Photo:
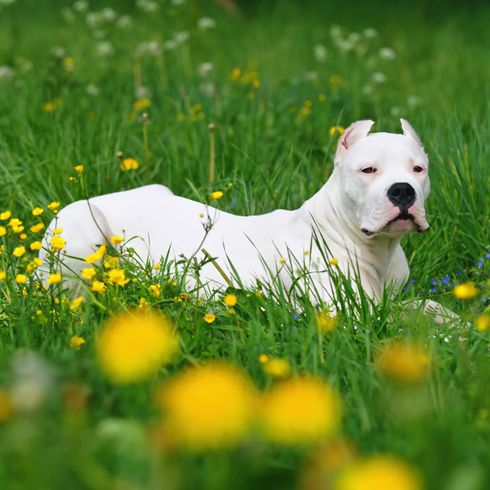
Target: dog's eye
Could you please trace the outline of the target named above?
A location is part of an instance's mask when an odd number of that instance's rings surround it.
[[[361,170],[363,173],[368,174],[374,173],[378,170],[376,168],[372,167],[366,167]]]
[[[423,172],[424,168],[418,165],[414,166],[413,170],[415,173],[419,173]]]

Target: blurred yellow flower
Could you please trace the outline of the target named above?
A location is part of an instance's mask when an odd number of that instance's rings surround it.
[[[28,264],[26,268],[27,272],[30,273],[34,271],[36,269],[41,265],[42,265],[43,261],[37,257],[28,263]]]
[[[92,283],[90,290],[96,293],[101,293],[105,292],[106,288],[105,283],[101,281],[95,280]]]
[[[340,424],[342,411],[340,397],[330,386],[320,379],[312,377],[296,377],[274,386],[263,397],[259,413],[259,420],[264,436],[272,442],[287,445],[306,444],[315,443],[330,437],[336,432]]]
[[[119,257],[111,256],[107,255],[104,257],[103,264],[106,269],[109,269],[114,268],[118,265],[119,261]]]
[[[165,414],[164,426],[175,442],[179,445],[192,450],[204,450],[230,447],[240,442],[248,433],[252,420],[255,397],[255,393],[247,377],[235,367],[219,362],[214,362],[209,364],[190,368],[184,371],[163,385],[157,393],[156,402]]]
[[[13,415],[14,411],[14,407],[9,392],[5,390],[0,388],[0,424],[5,422]]]
[[[84,301],[84,297],[82,296],[78,296],[77,298],[73,299],[70,305],[70,309],[75,310],[79,308]]]
[[[17,274],[16,277],[16,282],[20,284],[25,284],[27,281],[27,276],[23,274]]]
[[[2,281],[6,279],[6,272],[0,270],[0,281]]]
[[[17,233],[21,233],[24,229],[24,226],[20,225],[18,226],[12,226],[12,230],[13,232],[19,234]]]
[[[25,240],[27,238],[27,234],[25,233],[21,233],[19,236],[19,237],[21,240]]]
[[[104,327],[98,339],[97,346],[97,355],[102,370],[109,379],[116,383],[130,383],[140,381],[152,375],[163,365],[169,362],[178,351],[178,339],[169,320],[163,316],[149,311],[145,310],[135,310],[119,314],[108,321]]]
[[[61,98],[57,98],[50,101],[45,102],[42,106],[43,110],[48,113],[53,112],[59,107],[63,105],[63,101]]]
[[[73,71],[75,64],[74,59],[71,57],[67,57],[63,59],[63,65],[66,71]]]
[[[205,322],[209,324],[213,323],[216,319],[216,314],[211,311],[207,311],[203,318]]]
[[[129,281],[129,279],[126,279],[124,270],[120,269],[113,269],[108,272],[108,282],[113,285],[122,286],[126,285]]]
[[[490,327],[490,314],[484,313],[474,318],[476,319],[474,320],[476,328],[480,331],[483,332],[487,331]]]
[[[45,226],[43,223],[38,223],[36,224],[31,226],[30,228],[31,232],[36,233],[37,233],[43,230]]]
[[[427,350],[422,346],[418,344],[411,344],[399,341],[390,341],[380,348],[375,358],[375,364],[378,370],[384,375],[403,383],[410,384],[421,382],[425,379],[428,373],[430,365],[430,359]]]
[[[233,69],[231,73],[230,78],[233,81],[237,81],[241,76],[241,69],[237,67]]]
[[[33,251],[37,251],[41,249],[42,248],[42,244],[41,241],[33,241],[29,246],[29,248]]]
[[[323,310],[318,312],[316,316],[316,325],[318,330],[322,333],[329,333],[333,331],[337,328],[338,324],[338,320],[337,316],[330,314],[328,310]]]
[[[73,166],[75,172],[79,174],[82,174],[84,171],[84,165],[80,164]]]
[[[150,293],[151,294],[155,297],[159,297],[161,293],[161,288],[160,284],[151,284],[148,289]]]
[[[44,212],[43,208],[37,207],[35,207],[32,211],[32,215],[34,216],[38,216],[42,214]]]
[[[52,273],[47,279],[47,283],[50,285],[55,285],[61,283],[62,279],[62,277],[60,273]]]
[[[85,257],[84,261],[90,264],[93,264],[103,258],[106,252],[106,245],[102,244],[97,251]]]
[[[234,294],[226,294],[223,301],[224,301],[224,304],[229,307],[234,307],[237,303],[238,299],[236,295]]]
[[[51,246],[51,250],[54,251],[61,251],[66,245],[66,240],[58,235],[54,235],[50,240]]]
[[[329,129],[329,133],[332,137],[337,134],[339,135],[343,134],[344,130],[345,129],[341,126],[331,126]]]
[[[148,98],[139,98],[134,101],[133,105],[133,109],[136,111],[141,111],[150,108],[152,104],[151,100]]]
[[[18,258],[22,256],[26,251],[25,247],[23,246],[18,246],[16,247],[15,247],[12,253],[14,256]]]
[[[72,336],[70,342],[71,347],[77,350],[78,349],[87,342],[85,340],[83,337],[78,336],[74,335],[76,336]]]
[[[123,242],[124,240],[124,236],[114,235],[110,237],[110,240],[112,244],[117,245]]]
[[[0,226],[0,237],[4,236],[7,232],[6,228],[4,226]]]
[[[12,212],[8,210],[0,213],[0,220],[3,221],[4,221],[10,218],[12,213],[10,213]]]
[[[465,300],[470,299],[478,295],[479,290],[472,281],[471,281],[458,285],[454,288],[453,293],[456,298]]]
[[[121,169],[124,171],[128,171],[137,170],[139,167],[139,163],[136,159],[130,158],[126,158],[121,161]]]
[[[63,232],[63,228],[59,227],[53,229],[53,234],[58,235],[59,235]]]
[[[266,354],[261,354],[258,359],[261,364],[263,364],[269,361],[270,357]]]
[[[270,358],[263,362],[262,368],[264,372],[270,376],[278,378],[285,378],[291,374],[291,368],[290,364],[286,359],[278,358]]]
[[[87,280],[92,280],[95,275],[96,275],[97,271],[95,268],[91,267],[87,268],[83,268],[81,271],[81,277]]]
[[[49,203],[47,207],[49,209],[54,212],[58,211],[57,210],[60,206],[60,202],[54,201],[50,203]]]
[[[18,226],[22,225],[22,221],[20,219],[16,218],[11,218],[8,224],[12,228],[20,227]]]
[[[338,266],[338,259],[335,257],[333,257],[333,258],[329,260],[330,265],[335,266],[333,267]]]
[[[401,460],[392,456],[384,455],[379,455],[355,461],[346,466],[339,476],[333,487],[334,490],[421,490],[423,487],[420,479],[418,475],[408,464]]]
[[[221,199],[224,195],[225,194],[221,191],[215,191],[210,194],[211,199],[216,200],[217,200]]]

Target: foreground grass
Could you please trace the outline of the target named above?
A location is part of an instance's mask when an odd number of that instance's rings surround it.
[[[2,237],[0,299],[0,482],[3,488],[112,488],[158,488],[295,487],[328,488],[341,464],[330,466],[332,452],[341,460],[379,454],[396,455],[418,472],[427,488],[487,488],[489,484],[488,335],[471,325],[488,304],[489,252],[490,203],[485,191],[490,187],[487,56],[489,11],[482,8],[470,20],[462,10],[435,20],[422,12],[414,29],[411,15],[379,19],[380,8],[344,20],[340,35],[331,27],[334,5],[315,12],[288,5],[235,18],[210,5],[167,6],[154,15],[120,4],[114,21],[107,12],[90,27],[85,14],[68,7],[47,8],[20,2],[2,10],[0,64],[14,69],[0,80],[0,213],[10,209],[26,228],[16,234],[5,219],[6,235]],[[304,297],[293,307],[284,292],[273,299],[253,291],[231,291],[238,299],[233,309],[223,303],[223,292],[208,301],[185,291],[183,282],[164,265],[137,270],[130,264],[120,264],[130,282],[123,286],[108,285],[106,293],[90,293],[78,308],[71,307],[71,294],[56,284],[46,292],[15,280],[35,255],[27,246],[43,234],[29,229],[32,224],[49,221],[54,213],[46,205],[155,182],[167,184],[177,193],[205,202],[216,189],[225,191],[220,207],[244,215],[298,206],[328,178],[338,127],[362,117],[377,120],[377,130],[399,131],[398,116],[407,117],[420,133],[430,157],[433,194],[428,204],[432,232],[405,241],[414,281],[401,296],[371,308],[343,293],[338,324],[331,332],[318,331],[317,313]],[[267,392],[283,377],[310,373],[328,382],[343,398],[344,416],[335,438],[313,444],[287,445],[269,442],[256,423],[232,449],[192,453],[174,446],[161,426],[161,417],[153,396],[161,381],[173,378],[187,366],[219,358],[242,367],[258,391]],[[128,385],[112,384],[102,372],[95,351],[96,338],[106,319],[121,310],[146,304],[170,317],[180,337],[180,354],[148,380]],[[431,366],[415,379],[389,379],[376,362],[380,347],[396,340],[423,347]],[[441,327],[414,312],[406,313],[401,299],[419,296],[436,299],[461,314],[471,326]],[[451,293],[455,284],[472,279],[482,292],[468,301],[457,300]],[[216,177],[208,183],[210,143],[209,122],[216,125]],[[190,31],[190,38],[165,51],[158,47],[181,31]],[[123,171],[117,150],[139,162],[139,169]],[[215,29],[199,30],[195,22],[205,14],[217,19]],[[286,361],[278,371],[267,369],[264,355]],[[11,252],[23,242],[28,251],[17,259]],[[77,349],[72,347],[73,336],[86,342]],[[124,28],[123,13],[131,16],[132,24]],[[43,207],[43,215],[32,217],[34,207]],[[103,265],[98,278],[108,279]]]

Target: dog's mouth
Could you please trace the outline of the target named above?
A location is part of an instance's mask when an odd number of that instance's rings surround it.
[[[414,215],[405,211],[401,211],[396,217],[390,220],[380,229],[376,231],[369,230],[366,228],[361,228],[361,232],[368,236],[372,236],[381,232],[386,231],[390,231],[390,226],[397,222],[411,222],[414,226],[416,232],[421,233],[427,231],[429,227],[422,228],[416,219]],[[409,229],[405,231],[410,231]]]

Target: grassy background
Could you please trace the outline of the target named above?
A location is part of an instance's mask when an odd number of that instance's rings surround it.
[[[476,264],[489,251],[490,207],[489,83],[490,10],[484,3],[408,2],[375,2],[350,8],[335,2],[243,2],[241,16],[230,15],[211,2],[188,1],[179,8],[162,1],[156,14],[147,14],[130,2],[92,2],[89,11],[111,6],[117,11],[116,20],[89,27],[84,13],[74,11],[70,3],[19,1],[0,10],[0,64],[13,68],[13,76],[0,82],[0,211],[8,209],[28,223],[31,209],[58,199],[63,205],[86,195],[78,180],[70,181],[75,163],[85,164],[85,186],[91,196],[153,182],[166,184],[176,193],[200,200],[232,183],[221,203],[222,208],[242,215],[298,206],[321,186],[330,173],[334,143],[328,128],[365,117],[376,120],[375,130],[400,131],[399,117],[406,117],[418,131],[430,157],[433,192],[427,208],[432,231],[403,241],[415,281],[406,294],[432,297],[471,318],[484,307],[485,298],[462,306],[438,280],[449,274],[451,284],[470,276],[481,285],[489,277],[489,260]],[[285,304],[257,300],[242,293],[235,318],[230,320],[222,306],[168,303],[163,308],[176,322],[183,337],[184,355],[169,371],[176,371],[191,360],[224,357],[243,365],[260,388],[271,384],[256,360],[263,353],[288,358],[295,372],[319,373],[339,388],[346,405],[344,433],[355,441],[361,453],[390,452],[404,457],[419,468],[429,489],[481,489],[489,487],[488,336],[471,330],[461,338],[458,331],[436,328],[429,320],[404,315],[397,300],[359,318],[345,314],[341,327],[323,343],[317,338],[311,306],[297,318]],[[73,488],[109,488],[118,482],[124,488],[155,488],[179,474],[183,486],[205,488],[262,486],[293,487],[308,455],[303,450],[289,451],[256,445],[231,453],[193,457],[167,464],[164,478],[154,469],[143,437],[152,415],[151,382],[125,389],[111,387],[97,371],[91,346],[97,328],[109,312],[137,302],[147,280],[143,276],[122,295],[104,299],[107,312],[89,302],[78,317],[65,308],[53,315],[49,299],[33,293],[22,297],[15,285],[0,286],[0,385],[9,386],[13,378],[11,362],[19,349],[33,349],[50,361],[57,373],[57,387],[43,411],[0,428],[0,486],[7,488],[57,488],[68,483]],[[401,391],[379,377],[371,365],[372,348],[381,340],[398,336],[422,338],[439,360],[428,384],[415,390]],[[82,383],[90,389],[89,411],[82,421],[67,420],[60,397],[66,383]],[[147,41],[166,42],[180,31],[189,31],[190,39],[176,49],[135,57],[136,48]],[[207,184],[210,122],[217,124],[217,177],[214,185]],[[151,101],[145,149],[143,120],[132,104],[144,92]],[[341,27],[344,41],[354,32],[362,35],[348,52],[339,48],[331,34],[333,24]],[[142,165],[136,173],[120,172],[117,150],[138,159]],[[229,79],[236,67],[260,82],[260,87]],[[216,20],[216,29],[204,32],[196,28],[196,21],[206,14]],[[88,344],[79,352],[69,348],[69,338],[75,332],[84,336]],[[211,306],[219,309],[218,321],[210,327],[203,323],[202,314]],[[45,112],[42,104],[60,98],[64,102],[54,112]],[[390,46],[397,55],[391,61],[380,58],[379,49]],[[212,62],[213,72],[205,78],[199,74],[199,64]],[[120,15],[131,15],[131,27],[117,27]],[[314,45],[325,46],[325,60],[315,59]],[[376,28],[378,35],[368,40],[362,33],[365,28]],[[172,298],[179,292],[165,285],[163,298]],[[110,43],[113,52],[103,57],[101,43]],[[104,424],[114,423],[111,438],[104,434]],[[65,58],[74,58],[74,70],[66,70]],[[383,73],[384,83],[372,81],[374,73]]]

